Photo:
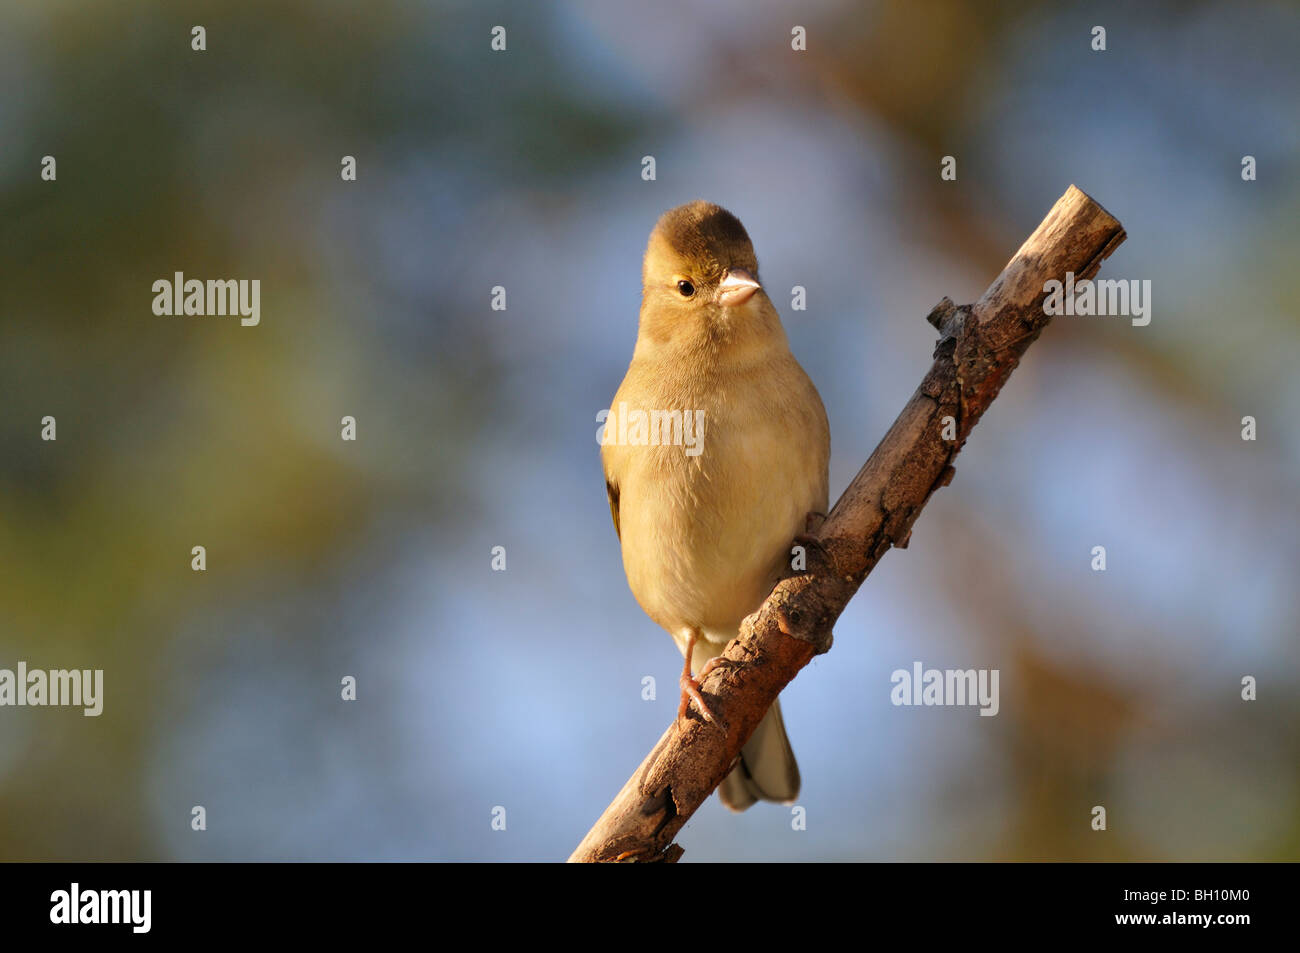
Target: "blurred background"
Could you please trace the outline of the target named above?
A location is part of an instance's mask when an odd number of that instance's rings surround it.
[[[923,317],[942,296],[973,302],[1071,182],[1109,208],[1129,233],[1100,276],[1152,281],[1153,319],[1058,318],[1032,349],[918,522],[909,549],[888,554],[837,624],[835,645],[784,692],[784,715],[803,771],[807,830],[792,830],[790,809],[766,804],[732,817],[712,798],[679,836],[688,860],[1300,860],[1300,375],[1300,232],[1300,8],[1290,3],[756,3],[133,2],[53,0],[0,5],[0,667],[103,668],[105,710],[0,708],[0,858],[35,860],[557,860],[566,857],[674,716],[680,655],[629,594],[606,502],[594,430],[632,355],[644,240],[660,212],[694,197],[723,203],[747,225],[795,352],[821,390],[833,428],[832,499],[846,486],[921,380],[935,335]],[[890,672],[912,666],[1001,670],[1001,712],[891,706]],[[154,316],[152,282],[186,277],[261,279],[261,320]],[[1108,808],[1107,832],[1090,830],[1092,806]],[[1244,675],[1259,679],[1258,701],[1240,700]],[[57,157],[57,182],[40,180],[42,156]],[[957,181],[940,181],[942,156],[957,157]],[[1258,418],[1258,441],[1241,440],[1242,416]],[[1258,181],[1242,182],[1242,156],[1257,157]],[[357,181],[340,179],[342,156],[357,157]],[[807,311],[790,310],[792,286],[807,288]],[[357,418],[357,441],[340,440],[342,416]],[[790,50],[794,25],[807,28],[807,52]],[[207,808],[207,831],[191,831],[192,806]],[[1090,570],[1095,545],[1107,547],[1108,571]],[[57,442],[39,439],[45,415],[57,418]],[[507,51],[490,50],[493,26],[506,26]],[[207,547],[207,571],[191,571],[193,546]],[[1091,50],[1092,26],[1106,26],[1107,51]],[[191,50],[192,26],[206,27],[207,51]],[[507,288],[507,310],[489,307],[495,285]],[[356,702],[339,696],[346,675],[357,678]]]

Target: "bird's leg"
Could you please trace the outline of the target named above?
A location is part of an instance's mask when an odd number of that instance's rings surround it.
[[[698,636],[698,631],[693,628],[688,633],[683,672],[679,682],[681,690],[681,697],[678,713],[678,719],[685,718],[692,699],[707,723],[716,724],[716,720],[704,700],[700,690],[700,683],[716,659],[710,660],[702,671],[699,680],[692,676],[691,667],[694,646]]]

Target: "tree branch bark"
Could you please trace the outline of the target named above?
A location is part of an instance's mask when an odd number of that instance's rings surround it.
[[[1094,276],[1103,260],[1127,237],[1120,223],[1085,193],[1071,185],[976,303],[958,308],[945,297],[927,318],[940,332],[932,366],[890,429],[836,504],[817,534],[823,550],[809,547],[807,570],[785,577],[757,611],[746,619],[723,655],[733,664],[718,666],[702,686],[721,725],[706,725],[695,712],[671,725],[568,860],[572,862],[629,861],[676,861],[683,853],[672,838],[732,768],[742,746],[779,693],[814,656],[830,649],[832,626],[868,574],[891,547],[905,548],[915,519],[935,489],[951,482],[954,458],[1027,349],[1050,320],[1043,312],[1044,283],[1073,271],[1076,281]],[[944,440],[945,429],[956,438]]]

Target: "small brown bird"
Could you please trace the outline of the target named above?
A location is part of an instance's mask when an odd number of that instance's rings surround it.
[[[740,220],[717,205],[698,200],[665,213],[652,231],[644,260],[639,332],[631,364],[614,398],[602,435],[602,456],[610,505],[630,588],[645,612],[670,633],[685,657],[679,717],[693,701],[705,719],[714,720],[698,687],[747,614],[757,610],[789,563],[792,539],[805,531],[809,513],[826,513],[828,498],[829,427],[817,389],[792,355],[776,309],[760,283],[754,249]],[[724,805],[742,811],[759,799],[789,803],[797,796],[801,780],[776,702],[743,748],[740,762],[718,788]]]

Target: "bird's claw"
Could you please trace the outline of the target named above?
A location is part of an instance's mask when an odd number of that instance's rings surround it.
[[[700,690],[700,680],[688,675],[684,675],[680,677],[681,698],[678,713],[678,719],[686,719],[691,701],[694,701],[697,708],[705,721],[711,724],[717,724],[715,717],[705,701]]]

